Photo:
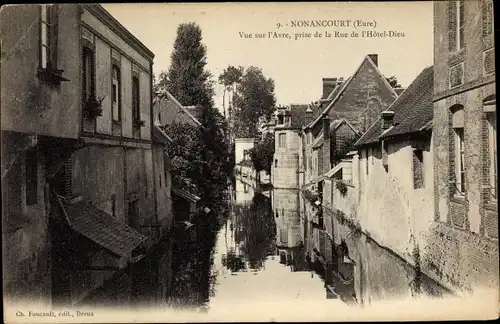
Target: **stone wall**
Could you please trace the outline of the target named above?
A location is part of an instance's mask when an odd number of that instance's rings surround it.
[[[271,177],[274,188],[298,188],[299,182],[299,161],[300,137],[297,130],[275,130],[275,146],[274,161],[271,172],[272,173]],[[279,134],[284,134],[286,140],[285,140],[283,148],[279,146]]]

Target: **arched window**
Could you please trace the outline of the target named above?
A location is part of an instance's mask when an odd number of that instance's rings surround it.
[[[465,151],[464,140],[464,110],[462,105],[456,105],[452,107],[451,106],[450,110],[452,114],[452,118],[453,138],[452,140],[454,149],[452,153],[452,157],[455,179],[456,190],[458,194],[463,195],[465,192],[465,164],[464,155]]]
[[[121,118],[121,75],[119,67],[115,65],[113,65],[112,70],[112,113],[113,121],[119,122]]]

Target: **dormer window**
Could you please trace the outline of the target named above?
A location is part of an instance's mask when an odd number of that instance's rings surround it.
[[[278,124],[284,124],[284,116],[282,115],[278,115]]]

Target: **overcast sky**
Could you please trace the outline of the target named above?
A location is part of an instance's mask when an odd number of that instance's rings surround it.
[[[103,5],[112,15],[148,47],[155,54],[154,71],[156,75],[168,69],[177,26],[185,22],[196,22],[202,29],[204,43],[207,47],[208,67],[215,79],[228,65],[257,66],[261,68],[266,76],[275,79],[277,104],[308,103],[318,100],[322,91],[321,78],[326,77],[349,77],[359,65],[366,54],[375,53],[379,55],[379,69],[387,76],[396,75],[403,86],[408,86],[423,68],[433,64],[433,2],[426,2],[348,3],[281,3],[277,4],[263,3],[246,4],[224,3],[200,4],[107,4]],[[293,38],[296,33],[332,32],[336,31],[350,33],[363,30],[352,26],[356,19],[377,23],[375,28],[366,27],[365,29],[380,32],[398,31],[405,37],[337,38],[280,39],[249,39],[241,38],[239,32],[254,34],[273,32],[290,33]],[[350,27],[310,27],[292,28],[293,21],[307,21],[311,20],[350,20]],[[222,102],[222,93],[219,85],[216,100],[218,107]],[[277,22],[284,26],[277,30]]]

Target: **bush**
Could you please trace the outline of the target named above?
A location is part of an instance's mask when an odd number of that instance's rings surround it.
[[[346,196],[344,195],[346,194],[348,189],[346,184],[344,182],[338,181],[336,183],[336,187],[342,195],[342,196]]]

